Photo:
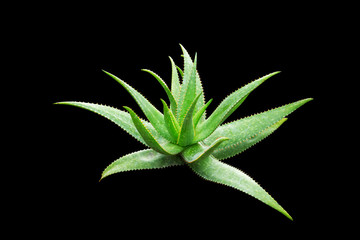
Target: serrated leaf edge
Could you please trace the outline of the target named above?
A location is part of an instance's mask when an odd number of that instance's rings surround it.
[[[130,134],[129,131],[126,130],[120,126],[114,121],[108,118],[96,110],[91,110],[80,107],[82,106],[77,106],[75,107],[81,108],[90,112],[91,112],[95,113],[108,120],[115,124],[117,126],[139,142],[143,144],[148,147],[149,147],[145,142],[143,139],[140,139]],[[126,113],[128,113],[115,107],[103,104],[86,102],[80,101],[61,101],[54,104],[59,104],[73,106],[75,105],[66,104],[69,103],[78,103],[83,104],[81,103],[88,104],[94,104],[100,106],[109,107],[122,112]],[[141,120],[146,124],[151,125],[151,123],[145,120]],[[135,125],[134,127],[136,128]]]
[[[111,73],[104,70],[102,71],[107,74],[121,85],[135,101],[138,106],[146,117],[147,117],[145,112],[139,103],[138,103],[139,101],[137,96],[131,93],[130,92],[124,85],[128,85],[129,87],[134,89],[137,92],[151,105],[152,105],[157,112],[162,115],[162,118],[160,119],[163,119],[163,115],[143,94],[135,88],[124,81],[115,75]],[[157,131],[160,135],[169,141],[171,140],[170,137],[165,134],[162,134],[162,132],[157,130],[155,126],[153,126]],[[166,128],[162,129],[167,133],[167,132]]]
[[[270,111],[285,107],[289,105],[293,104],[297,102],[304,101],[303,105],[312,100],[314,99],[312,98],[307,98],[303,99],[286,104],[276,107],[271,108],[262,112],[254,113],[245,117],[228,122],[221,125],[219,127],[225,126],[231,123],[241,120],[246,119],[252,117],[256,115],[262,114]],[[295,110],[299,109],[297,108],[282,116],[281,118],[283,118],[288,115],[289,115],[295,111]],[[274,124],[279,121],[275,121],[270,124],[270,126]],[[210,134],[209,136],[211,136]]]
[[[225,150],[233,148],[235,147],[258,136],[260,134],[266,131],[272,127],[276,124],[282,121],[284,122],[288,119],[286,118],[282,118],[281,120],[276,122],[265,128],[260,131],[252,136],[245,139],[239,140],[239,141],[235,143],[222,148],[220,147],[215,150],[214,149],[214,154],[216,154],[216,152],[223,151],[227,151]],[[241,151],[232,155],[227,156],[229,157],[218,159],[220,158],[216,158],[221,161],[235,156],[247,150],[261,142],[267,138],[275,132],[274,130],[273,132],[266,136],[264,138],[250,146],[249,146]],[[282,123],[281,124],[282,126]]]
[[[169,108],[173,109],[174,108],[175,113],[177,110],[177,102],[171,91],[165,82],[159,75],[152,71],[148,69],[142,69],[142,71],[146,72],[152,75],[159,83],[165,91],[168,97],[170,104],[171,107]]]
[[[184,117],[184,118],[180,127],[180,128],[178,136],[177,143],[179,143],[182,131],[183,131],[183,128],[185,120],[188,116],[186,115],[188,115],[190,110],[192,109],[190,108],[195,108],[196,102],[197,102],[199,97],[201,96],[199,95],[201,94],[197,95],[186,111]],[[195,139],[196,135],[196,130],[193,122],[193,128],[194,134],[193,139]]]
[[[155,150],[151,148],[147,149],[144,149],[129,153],[125,155],[123,155],[114,160],[102,171],[100,181],[106,177],[107,177],[113,174],[111,174],[104,177],[103,176],[105,171],[113,164],[118,160],[121,158],[126,157],[132,154],[138,153],[143,151],[152,150],[156,151]],[[130,172],[142,170],[151,170],[162,169],[172,167],[180,166],[186,164],[182,162],[183,163],[181,163],[177,165],[170,165],[162,167],[150,168],[132,169],[121,171],[122,172]]]
[[[236,94],[237,91],[263,78],[265,78],[259,85],[254,87],[255,88],[251,90],[244,96],[237,101],[232,103],[230,108],[229,106],[225,111],[221,113],[225,113],[222,118],[217,127],[215,127],[212,131],[207,137],[203,137],[203,136],[198,139],[195,140],[197,141],[201,141],[212,135],[211,134],[219,127],[220,127],[223,122],[229,117],[228,113],[231,112],[234,107],[235,106],[244,99],[252,92],[257,88],[263,83],[273,76],[281,72],[279,71],[275,71],[277,72],[270,73],[264,76],[250,82],[241,87],[240,87],[236,90],[232,92],[224,98],[212,113],[207,120],[197,126],[197,127],[201,132],[205,127],[206,129],[206,124],[207,122],[219,108],[227,98],[231,95]]]
[[[128,107],[124,107],[129,111],[128,109],[130,109],[140,121],[140,122],[144,128],[145,128],[148,133],[153,139],[158,146],[160,148],[158,149],[150,147],[150,148],[154,149],[153,150],[166,155],[176,155],[169,152],[165,149],[164,149],[163,145],[159,143],[158,139],[155,138],[153,134],[149,130],[142,121],[140,117],[130,108]],[[164,140],[168,141],[168,140],[164,138]],[[141,135],[140,131],[139,134]],[[169,143],[171,143],[170,140]],[[136,126],[135,123],[134,125]]]
[[[259,201],[271,207],[283,214],[291,220],[293,220],[292,218],[287,212],[262,186],[250,176],[242,170],[228,164],[226,164],[222,162],[213,156],[211,155],[208,157],[211,157],[217,160],[223,164],[230,166],[236,169],[244,174],[253,181],[266,193],[277,203],[284,212],[281,212],[277,209],[276,209],[272,206],[271,206],[264,202],[259,198],[253,195],[246,191],[237,189],[238,188],[230,184],[225,184],[216,180],[209,179],[199,174],[195,171],[193,170],[194,173],[201,178],[207,181],[230,187],[236,190],[244,193],[252,197],[253,197]],[[186,165],[189,166],[191,169],[191,163],[189,164]]]

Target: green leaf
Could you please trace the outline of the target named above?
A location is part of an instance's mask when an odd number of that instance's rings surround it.
[[[164,119],[165,124],[169,133],[172,138],[172,142],[175,143],[177,142],[178,136],[180,129],[180,127],[175,117],[168,107],[165,101],[161,99],[162,103],[163,103]]]
[[[287,217],[292,220],[291,216],[269,195],[262,187],[251,178],[243,172],[235,168],[217,160],[216,158],[211,155],[201,159],[192,163],[188,164],[194,172],[204,179],[217,183],[222,184],[229,186],[246,193],[255,198],[270,206],[283,214]]]
[[[147,144],[149,146],[156,151],[163,154],[174,155],[178,154],[179,153],[183,150],[183,148],[177,145],[173,144],[165,139],[163,139],[159,136],[155,136],[158,138],[155,138],[153,134],[157,132],[152,133],[145,127],[141,120],[132,109],[128,107],[124,107],[130,114],[133,122],[138,131],[144,140]]]
[[[180,44],[181,49],[182,49],[184,61],[183,81],[182,84],[187,85],[188,81],[190,81],[190,76],[192,75],[193,69],[193,63],[191,58],[189,54],[185,48]]]
[[[264,189],[251,178],[240,170],[219,161],[238,154],[259,142],[274,132],[287,120],[285,117],[304,104],[313,99],[305,99],[261,113],[222,125],[228,118],[245,100],[249,94],[269,78],[279,72],[272,73],[252,82],[233,92],[220,103],[210,117],[206,118],[206,111],[212,99],[205,104],[205,97],[199,74],[197,70],[198,62],[197,53],[193,61],[186,49],[180,44],[183,54],[184,66],[183,70],[178,67],[171,58],[171,90],[167,85],[158,75],[149,70],[143,70],[153,75],[165,91],[169,99],[169,105],[163,99],[163,113],[156,109],[143,95],[128,84],[115,76],[105,71],[104,72],[121,84],[135,100],[149,121],[141,119],[132,109],[125,107],[128,113],[111,107],[96,104],[77,102],[61,102],[57,104],[76,106],[94,112],[114,122],[124,130],[151,149],[135,152],[119,158],[107,167],[102,174],[101,179],[112,174],[125,171],[145,169],[153,169],[186,164],[197,174],[207,180],[226,185],[246,193],[256,198],[280,212],[290,219],[291,217]]]
[[[164,81],[155,73],[150,70],[144,69],[141,70],[149,73],[153,76],[154,76],[157,81],[158,81],[165,91],[167,95],[170,102],[170,108],[175,115],[177,111],[177,103],[172,93]]]
[[[280,127],[287,119],[288,118],[283,118],[283,119],[263,130],[252,136],[247,138],[243,137],[241,138],[244,140],[239,140],[237,143],[229,144],[224,143],[223,145],[215,150],[213,154],[217,159],[222,160],[236,155],[246,150],[267,137]]]
[[[176,66],[177,69],[179,73],[182,78],[184,77],[184,75],[183,71],[180,67]]]
[[[169,140],[171,139],[164,124],[163,123],[163,118],[164,120],[162,113],[157,110],[149,101],[136,90],[126,83],[114,75],[103,70],[105,73],[114,79],[122,85],[130,94],[135,100],[142,110],[147,118],[151,123],[156,130],[164,137]]]
[[[169,57],[171,62],[172,71],[171,84],[171,90],[172,94],[174,97],[177,103],[178,103],[180,94],[180,89],[181,89],[179,77],[177,69],[175,64],[171,57]],[[177,113],[177,109],[175,113],[173,110],[174,115],[178,114]]]
[[[178,109],[178,121],[180,125],[181,125],[186,113],[189,108],[189,107],[195,98],[196,90],[196,76],[195,78],[196,70],[196,59],[195,57],[195,62],[193,65],[192,73],[188,81],[184,82],[181,88],[179,104]],[[186,74],[186,73],[187,72],[183,73]]]
[[[221,136],[228,137],[230,140],[223,144],[213,154],[219,159],[224,159],[235,155],[247,149],[248,147],[263,139],[277,129],[281,124],[282,119],[306,103],[313,99],[309,98],[306,99],[300,100],[283,106],[244,118],[223,125],[217,128],[208,138],[204,140],[204,144],[209,144],[219,137]]]
[[[81,102],[75,102],[72,101],[68,102],[59,102],[55,104],[57,104],[68,105],[77,107],[91,111],[100,115],[108,119],[113,122],[124,130],[136,139],[147,146],[148,146],[138,132],[131,119],[131,116],[127,112],[111,107],[97,104]],[[144,121],[144,125],[149,129],[153,129],[152,125],[148,122]]]
[[[194,126],[196,127],[200,119],[204,114],[205,111],[212,101],[214,99],[210,99],[203,107],[199,109],[199,111],[195,114],[194,119]]]
[[[195,76],[195,86],[196,84],[195,94],[196,96],[200,94],[200,99],[195,107],[195,111],[197,112],[198,110],[202,108],[205,103],[205,98],[203,89],[199,74],[197,70],[196,71],[197,61],[197,53],[195,56],[194,64],[189,54],[185,48],[180,44],[181,48],[183,52],[184,62],[183,84],[186,85],[189,80],[190,82],[190,78],[193,77],[193,73]],[[205,114],[201,116],[200,121],[202,123],[205,119],[206,114]]]
[[[235,110],[245,101],[249,94],[245,96],[234,105],[227,113],[224,117],[222,121],[221,121],[219,125],[221,125]]]
[[[176,166],[184,164],[179,156],[175,156],[165,155],[157,152],[151,149],[146,149],[148,150],[143,150],[129,154],[120,158],[116,160],[107,167],[103,172],[100,180],[110,175],[121,172],[127,171],[149,169],[156,169],[168,167],[172,166]]]
[[[217,139],[209,146],[207,146],[200,142],[192,145],[185,149],[181,154],[182,158],[188,163],[192,163],[193,162],[209,156],[220,144],[221,143],[229,139],[225,137],[221,137]]]
[[[266,80],[279,72],[274,72],[252,82],[237,90],[224,99],[215,110],[208,119],[203,122],[198,124],[196,131],[199,133],[196,138],[196,141],[201,141],[209,136],[220,124],[226,120],[226,118],[230,116],[229,114],[235,111],[240,105],[249,94],[250,93]]]
[[[196,104],[200,96],[199,94],[193,101],[190,107],[186,113],[184,120],[181,126],[178,138],[177,144],[179,144],[181,146],[186,146],[194,143],[195,131],[195,129],[193,121],[193,115]]]

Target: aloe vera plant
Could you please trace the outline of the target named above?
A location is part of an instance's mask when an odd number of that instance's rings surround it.
[[[160,84],[165,91],[169,101],[168,103],[161,99],[163,106],[162,112],[155,108],[143,95],[121,79],[108,72],[104,72],[123,86],[135,100],[148,120],[142,119],[129,107],[124,107],[126,111],[103,105],[73,101],[56,103],[79,107],[96,113],[112,121],[140,142],[145,145],[146,149],[131,153],[116,160],[103,171],[101,179],[113,174],[130,170],[155,169],[173,166],[186,165],[199,176],[207,180],[229,186],[246,193],[279,211],[291,220],[291,217],[259,184],[241,170],[226,164],[222,160],[235,156],[267,137],[277,129],[287,120],[286,116],[312,99],[308,98],[285,105],[257,114],[224,124],[223,123],[244,101],[250,93],[269,78],[280,72],[275,72],[260,78],[242,87],[228,95],[217,107],[210,116],[206,117],[206,110],[213,99],[206,102],[201,81],[197,69],[197,58],[195,54],[194,62],[184,47],[180,45],[182,49],[184,62],[184,68],[180,69],[170,57],[172,70],[171,81],[171,88],[156,74],[149,70],[144,70],[152,75]]]

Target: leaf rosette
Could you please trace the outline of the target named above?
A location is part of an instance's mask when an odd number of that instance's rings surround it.
[[[161,98],[163,106],[162,112],[155,108],[142,94],[125,82],[111,73],[103,71],[108,75],[122,85],[138,104],[147,119],[142,119],[129,107],[124,107],[125,111],[108,106],[82,102],[62,102],[56,103],[79,107],[96,113],[110,120],[147,147],[146,149],[123,156],[113,162],[103,171],[101,179],[116,173],[133,170],[156,169],[181,165],[186,165],[202,178],[213,182],[223,184],[246,193],[268,205],[280,212],[290,219],[291,217],[261,186],[245,173],[238,169],[222,162],[222,160],[235,156],[256,144],[277,130],[286,120],[288,115],[312,99],[307,98],[260,113],[228,123],[223,124],[226,120],[245,100],[249,94],[267,80],[280,72],[274,72],[249,83],[228,95],[207,118],[206,111],[212,100],[205,102],[205,96],[197,68],[197,54],[193,61],[184,47],[180,45],[183,53],[184,65],[183,69],[175,65],[174,61],[170,58],[172,71],[171,78],[171,89],[159,75],[149,70],[142,70],[151,74],[165,91],[168,98],[169,104]]]

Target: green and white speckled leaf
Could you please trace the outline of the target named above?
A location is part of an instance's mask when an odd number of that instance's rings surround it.
[[[223,100],[210,116],[210,117],[203,122],[198,124],[196,131],[198,133],[196,137],[196,141],[201,141],[208,137],[212,133],[214,132],[217,127],[229,117],[231,113],[235,111],[245,99],[248,95],[265,81],[279,72],[274,72],[252,82],[246,85],[235,91]]]
[[[112,163],[104,170],[102,174],[101,179],[113,174],[126,171],[138,170],[149,169],[156,169],[168,167],[173,166],[183,165],[184,163],[179,156],[164,155],[155,151],[151,149],[146,149],[148,150],[143,150],[129,154],[125,156],[121,157]]]
[[[270,196],[262,187],[246,174],[240,170],[221,162],[211,155],[194,162],[189,164],[190,168],[201,177],[207,180],[217,183],[226,185],[234,188],[246,193],[268,205],[280,212],[290,219],[292,220],[292,217]]]
[[[221,145],[213,154],[219,159],[223,159],[231,157],[245,150],[259,141],[260,141],[277,129],[282,124],[281,120],[306,103],[313,99],[309,98],[291,103],[277,108],[234,121],[223,125],[217,128],[211,136],[204,140],[204,144],[209,144],[219,137],[223,136],[229,138],[229,140]]]
[[[88,110],[92,112],[96,113],[108,119],[113,122],[132,136],[139,141],[145,145],[148,146],[143,139],[137,130],[132,121],[130,114],[124,111],[117,109],[113,107],[97,104],[81,102],[67,101],[69,102],[59,102],[55,104],[68,105],[73,106]],[[143,124],[151,131],[156,131],[149,122],[143,120]]]
[[[178,120],[179,124],[182,125],[182,123],[187,113],[189,108],[194,100],[196,96],[196,80],[195,76],[196,72],[196,59],[195,57],[195,61],[192,67],[192,70],[190,75],[188,81],[186,81],[181,85],[181,89],[179,102],[178,107],[178,114],[177,112]],[[186,70],[184,74],[187,74]]]
[[[213,154],[217,159],[222,160],[236,155],[246,150],[267,137],[280,127],[287,119],[288,118],[283,118],[283,119],[274,124],[258,133],[252,136],[241,141],[241,140],[235,143],[228,145],[225,143],[214,151]]]
[[[195,65],[195,70],[194,68],[194,64],[197,65],[197,53],[195,56],[194,62],[192,62],[192,60],[189,54],[185,48],[180,44],[181,49],[182,49],[184,61],[184,71],[183,73],[179,67],[178,69],[180,73],[183,77],[183,86],[187,86],[187,82],[190,78],[191,77],[195,76],[195,86],[196,84],[195,94],[196,96],[200,94],[200,98],[195,107],[195,112],[199,111],[199,109],[201,109],[205,103],[205,97],[201,80],[198,72]],[[199,120],[202,123],[205,119],[206,113],[204,113]],[[196,71],[191,71],[194,70]]]
[[[171,81],[171,92],[177,103],[178,103],[181,89],[179,77],[177,68],[172,58],[170,57],[169,56],[171,63],[172,70]],[[175,113],[173,109],[171,109],[176,117],[177,112],[177,108],[176,110]]]
[[[131,153],[116,160],[105,169],[101,178],[120,172],[145,169],[155,169],[187,164],[196,174],[207,180],[234,188],[250,195],[275,209],[291,219],[290,215],[257,183],[251,178],[240,170],[226,164],[220,161],[238,154],[259,142],[271,134],[286,121],[285,117],[312,99],[308,98],[222,125],[225,120],[243,103],[249,94],[269,78],[280,72],[271,73],[244,86],[233,92],[221,102],[210,116],[206,118],[206,110],[212,99],[205,104],[204,92],[197,68],[197,53],[193,62],[187,50],[180,45],[183,53],[184,69],[180,69],[171,58],[171,90],[167,85],[158,75],[149,70],[143,70],[154,76],[163,88],[169,98],[170,106],[161,99],[163,106],[163,114],[159,111],[140,93],[122,80],[110,73],[103,71],[121,84],[135,100],[149,121],[139,118],[131,108],[125,107],[129,113],[114,108],[97,104],[78,102],[61,102],[57,104],[76,106],[94,112],[112,121],[136,139],[151,149]]]

